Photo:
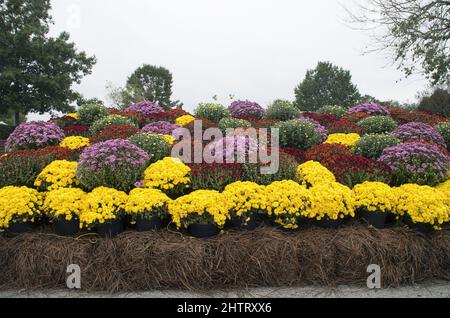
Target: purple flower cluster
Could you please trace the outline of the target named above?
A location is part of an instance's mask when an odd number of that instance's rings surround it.
[[[390,114],[389,110],[385,107],[379,104],[373,103],[362,103],[364,104],[360,104],[353,107],[348,110],[348,114],[358,113],[359,112],[366,113],[370,115],[388,115]]]
[[[164,109],[157,104],[149,101],[142,101],[140,102],[132,105],[125,109],[129,112],[134,112],[140,114],[144,116],[151,116],[151,115],[164,112]]]
[[[257,155],[259,147],[258,142],[254,139],[248,136],[240,135],[234,136],[228,136],[209,144],[205,148],[206,153],[210,155],[214,162],[221,163],[223,159],[228,162],[232,162],[236,159],[240,161],[245,160],[249,156],[253,155]]]
[[[157,122],[151,123],[143,127],[142,130],[143,132],[167,135],[171,135],[173,131],[181,127],[180,125],[169,123],[171,122],[163,121],[159,121]]]
[[[231,104],[228,108],[231,116],[236,118],[249,119],[261,119],[265,116],[265,111],[260,105],[255,102],[252,102],[247,100],[245,101],[236,101]]]
[[[397,184],[408,183],[412,183],[434,185],[445,180],[446,175],[450,165],[448,157],[441,152],[438,147],[432,145],[416,142],[402,144],[384,149],[382,154],[378,161],[388,165],[397,176]]]
[[[135,166],[141,166],[146,163],[147,159],[149,158],[148,154],[128,140],[118,139],[115,139],[95,144],[92,146],[85,148],[80,157],[78,167],[87,172],[97,172],[101,173],[102,170],[106,168],[110,170],[113,170],[128,166],[130,167]]]
[[[393,135],[403,141],[419,139],[432,142],[436,144],[445,148],[446,147],[446,143],[443,137],[437,129],[429,125],[424,123],[415,122],[411,122],[404,125],[400,126],[395,130],[394,129]]]
[[[302,122],[309,123],[313,125],[320,134],[322,143],[323,142],[326,141],[328,137],[328,134],[326,128],[320,124],[320,123],[313,119],[305,117],[299,117],[298,120],[300,120]]]
[[[63,130],[55,124],[51,122],[37,121],[30,122],[24,123],[18,126],[7,139],[5,147],[8,152],[19,150],[34,149],[49,146],[54,146],[64,139],[65,135]]]

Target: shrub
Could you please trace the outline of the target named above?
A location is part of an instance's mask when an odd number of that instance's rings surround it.
[[[299,121],[307,123],[311,123],[316,129],[319,133],[321,137],[321,142],[325,141],[328,137],[328,135],[327,131],[324,126],[323,126],[318,122],[313,119],[306,117],[302,117],[298,118]]]
[[[41,216],[42,195],[35,190],[25,187],[12,187],[11,186],[0,189],[0,229],[4,229],[7,228],[14,223],[21,222],[26,222],[28,221],[33,222]]]
[[[314,125],[310,123],[303,122],[298,120],[292,120],[290,121],[282,122],[274,126],[274,128],[279,128],[280,144],[281,147],[294,147],[299,149],[305,151],[321,142],[321,136]]]
[[[243,119],[229,118],[224,118],[219,121],[219,127],[222,131],[226,131],[228,129],[245,128],[249,128],[251,127],[251,123],[248,121]]]
[[[129,191],[133,186],[135,182],[141,179],[147,161],[149,157],[148,154],[127,140],[115,139],[102,142],[86,148],[81,154],[76,175],[81,185],[89,190],[103,186],[113,188],[124,191]]]
[[[109,125],[104,129],[92,137],[91,136],[91,141],[94,143],[103,142],[108,140],[119,139],[126,139],[130,137],[139,132],[139,130],[136,126],[128,125]]]
[[[447,147],[450,151],[450,121],[446,121],[448,122],[444,122],[437,125],[436,128],[442,136],[443,137]]]
[[[212,121],[218,123],[221,119],[229,117],[230,115],[227,109],[227,108],[220,104],[208,103],[200,103],[194,111],[194,115],[196,118],[207,119]]]
[[[77,162],[72,162],[64,160],[56,160],[47,165],[37,177],[34,184],[39,190],[44,191],[48,191],[55,190],[61,188],[69,188],[74,187],[78,185],[78,181],[75,176],[76,171],[77,167]]]
[[[423,97],[420,103],[418,108],[420,111],[429,112],[443,116],[448,117],[450,116],[450,90],[446,89],[437,88],[431,95],[432,96],[427,96]]]
[[[258,104],[247,100],[248,101],[236,101],[231,104],[228,109],[231,116],[237,118],[241,118],[245,119],[250,118],[257,119],[261,119],[263,118],[265,114],[265,110]]]
[[[362,137],[356,144],[355,150],[355,154],[366,157],[372,159],[378,159],[381,155],[384,149],[390,147],[399,145],[401,143],[399,139],[392,135],[388,134],[369,134]]]
[[[94,103],[91,103],[87,104],[81,105],[78,111],[79,118],[79,122],[84,125],[88,125],[88,126],[97,121],[107,116],[108,116],[109,113],[106,107],[105,108],[102,104]]]
[[[364,103],[354,106],[348,110],[348,114],[361,113],[365,113],[371,115],[388,115],[390,114],[389,109],[379,104],[373,103]]]
[[[9,136],[14,130],[14,127],[12,126],[4,125],[0,124],[0,140],[6,140]]]
[[[109,126],[114,125],[122,125],[120,126],[126,125],[135,126],[132,121],[128,118],[120,115],[110,115],[108,116],[103,118],[97,121],[96,121],[91,125],[90,130],[91,134],[96,134],[100,132]]]
[[[318,109],[317,112],[319,114],[325,115],[326,114],[334,116],[336,118],[341,118],[345,115],[347,114],[347,109],[341,106],[335,105],[327,105]]]
[[[266,118],[272,120],[276,120],[285,121],[294,119],[298,116],[299,112],[298,108],[295,107],[291,102],[283,100],[275,100],[268,108],[266,114]]]
[[[165,121],[160,121],[148,124],[142,128],[142,132],[166,135],[171,135],[173,131],[181,127],[182,126]]]
[[[403,141],[418,139],[430,141],[440,146],[447,146],[444,139],[437,129],[427,124],[421,123],[413,122],[401,126],[394,130],[393,135]]]
[[[388,133],[393,131],[398,126],[396,122],[391,118],[386,116],[372,116],[374,117],[369,117],[359,122],[358,121],[358,126],[362,127],[365,131],[366,133],[371,134]]]
[[[402,144],[384,149],[379,161],[389,166],[393,172],[393,179],[392,181],[394,185],[400,185],[406,183],[415,183],[421,185],[435,185],[445,180],[449,165],[448,158],[440,152],[438,148],[434,146],[421,143],[412,142]]]
[[[125,111],[139,114],[143,116],[151,116],[157,114],[163,113],[164,109],[156,103],[155,103],[148,101],[141,101],[126,108]]]
[[[334,134],[341,133],[343,134],[356,133],[360,135],[364,134],[365,130],[361,127],[354,123],[350,121],[348,121],[341,120],[333,123],[329,126],[328,127],[328,133],[330,134]]]
[[[21,150],[42,148],[48,146],[57,146],[64,138],[64,134],[63,130],[53,123],[40,121],[34,121],[21,124],[16,128],[8,138],[5,145],[7,151],[9,152],[17,150]]]
[[[132,143],[140,148],[146,152],[149,156],[149,162],[153,163],[162,159],[168,155],[170,151],[170,145],[168,141],[161,135],[146,133],[139,133],[130,137],[129,139]]]
[[[337,157],[348,155],[351,155],[352,149],[349,147],[339,144],[334,143],[332,144],[321,144],[313,147],[307,151],[305,156],[307,161],[314,161],[318,162],[322,164],[333,164]]]

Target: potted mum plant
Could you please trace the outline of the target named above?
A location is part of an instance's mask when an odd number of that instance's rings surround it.
[[[80,215],[80,221],[82,225],[89,229],[96,229],[99,235],[103,237],[114,237],[123,232],[124,228],[122,218],[124,214],[125,205],[127,200],[127,194],[124,192],[109,188],[103,187],[95,188],[91,193],[88,194],[86,199],[88,206],[86,211]]]
[[[13,237],[25,233],[32,232],[36,220],[41,217],[40,208],[42,204],[42,197],[36,190],[25,187],[18,187],[8,186],[0,189],[0,228],[5,229],[8,236]]]
[[[187,229],[190,235],[197,238],[207,238],[215,236],[219,233],[219,229],[223,228],[228,218],[230,218],[229,213],[231,206],[226,196],[217,191],[209,190],[198,190],[177,199],[169,203],[169,212],[175,225],[180,229]]]
[[[86,200],[87,194],[79,188],[61,188],[60,189],[49,191],[46,196],[43,207],[44,211],[49,217],[51,223],[56,234],[63,236],[69,236],[77,234],[80,228],[80,215],[85,212],[87,208],[87,204]]]
[[[162,220],[168,216],[168,205],[170,198],[161,191],[156,189],[136,188],[130,192],[125,207],[125,212],[130,216],[133,223],[135,223],[138,231],[144,231],[157,230],[161,229]]]

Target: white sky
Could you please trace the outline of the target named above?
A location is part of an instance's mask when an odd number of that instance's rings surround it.
[[[330,61],[351,71],[354,82],[363,94],[369,94],[381,99],[393,99],[401,101],[413,101],[417,92],[425,89],[426,83],[421,77],[398,82],[403,77],[383,54],[363,55],[364,47],[371,42],[366,32],[351,30],[344,22],[346,15],[341,3],[351,7],[352,0],[136,0],[53,0],[54,34],[64,30],[68,31],[79,49],[96,55],[98,61],[91,75],[85,78],[77,89],[87,97],[107,98],[106,83],[110,81],[117,86],[123,86],[127,78],[136,68],[144,63],[163,66],[169,69],[174,76],[173,99],[180,99],[188,110],[192,110],[199,102],[210,101],[215,94],[219,94],[222,103],[228,104],[227,94],[234,94],[237,98],[254,100],[265,105],[278,98],[294,100],[294,87],[303,79],[307,69],[314,68],[318,61]]]

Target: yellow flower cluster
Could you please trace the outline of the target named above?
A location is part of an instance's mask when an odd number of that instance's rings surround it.
[[[354,133],[346,134],[339,133],[337,134],[332,134],[328,136],[328,139],[323,143],[330,144],[335,144],[333,143],[344,145],[350,147],[354,147],[357,142],[362,137],[358,134]]]
[[[35,186],[43,190],[55,190],[61,188],[66,188],[73,187],[79,184],[79,183],[75,176],[76,171],[77,167],[77,162],[71,162],[64,160],[56,160],[46,166],[36,179],[34,183]]]
[[[161,216],[167,212],[167,204],[171,201],[169,197],[159,190],[155,189],[137,188],[130,192],[127,201],[125,205],[125,212],[133,216],[150,216],[157,215]]]
[[[96,224],[102,224],[110,220],[114,220],[121,214],[124,212],[126,201],[127,203],[127,194],[124,192],[109,188],[104,187],[100,187],[95,189],[87,195],[86,199],[88,206],[86,212],[80,215],[80,224],[89,227]]]
[[[173,145],[175,141],[173,137],[170,135],[162,135],[164,138],[169,144],[169,145]]]
[[[239,217],[250,217],[250,215],[257,212],[261,210],[265,210],[266,206],[265,187],[252,182],[243,182],[239,181],[232,184],[228,185],[225,189],[223,193],[232,206],[230,213]]]
[[[447,181],[443,183],[436,186],[436,189],[440,191],[445,195],[448,206],[450,207],[450,180],[447,180]]]
[[[393,212],[395,207],[396,197],[393,189],[389,185],[379,182],[366,182],[357,185],[353,188],[353,192],[355,199],[355,208],[360,209],[364,209],[370,212]]]
[[[195,120],[195,117],[194,117],[190,115],[183,115],[185,116],[178,117],[176,120],[176,124],[180,125],[181,126],[185,126],[189,124]]]
[[[146,187],[159,189],[164,191],[173,189],[179,186],[188,187],[190,182],[189,175],[191,169],[180,160],[175,158],[167,157],[151,165],[145,170],[144,175],[144,184]]]
[[[87,212],[87,200],[86,202],[87,194],[79,188],[62,188],[60,189],[54,190],[47,193],[44,202],[43,207],[43,211],[54,219],[56,220],[63,219],[69,221],[73,219],[79,219],[80,215]]]
[[[10,224],[17,222],[25,222],[29,221],[33,222],[35,218],[41,215],[41,208],[43,201],[43,197],[37,190],[24,187],[18,187],[8,186],[0,189],[0,229],[4,228],[8,228]]]
[[[226,221],[229,217],[229,210],[231,209],[231,205],[226,196],[217,191],[209,190],[199,190],[181,197],[169,203],[169,212],[175,225],[179,228],[182,227],[187,228],[190,224],[199,223],[208,223],[215,224],[220,228],[224,226]]]
[[[448,204],[448,199],[443,192],[428,186],[420,186],[416,184],[407,184],[395,189],[397,198],[396,207],[396,213],[400,215],[409,215],[414,223],[425,223],[437,226],[450,221],[450,207]]]
[[[326,217],[331,220],[337,220],[346,216],[355,217],[355,199],[351,189],[339,183],[333,182],[335,183],[322,183],[315,186],[310,189],[312,200],[311,209],[307,211],[306,217],[313,218],[320,220]]]
[[[79,118],[79,117],[78,113],[71,113],[66,115],[66,116],[70,117],[76,120],[80,119]]]
[[[85,147],[90,146],[90,139],[85,137],[79,136],[69,136],[60,142],[59,146],[65,148],[72,150],[76,150]]]
[[[298,221],[301,216],[305,214],[307,210],[309,210],[311,202],[311,196],[309,190],[295,182],[290,180],[288,181],[278,181],[273,183],[265,188],[266,206],[268,214],[275,216],[275,222],[287,229],[294,229],[298,228]]]
[[[302,185],[309,187],[317,185],[321,183],[325,183],[336,182],[335,176],[328,169],[318,162],[314,161],[308,161],[298,167],[296,175],[296,180]]]

